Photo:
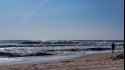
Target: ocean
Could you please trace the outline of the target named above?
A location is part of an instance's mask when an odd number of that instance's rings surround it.
[[[17,46],[16,47],[10,46],[0,47],[0,64],[11,64],[26,63],[38,62],[51,61],[56,61],[60,60],[71,59],[86,55],[91,54],[103,53],[107,52],[111,52],[111,46],[112,42],[110,41],[106,42],[108,41],[90,41],[92,42],[96,42],[94,43],[90,45],[85,46],[81,45],[69,46],[45,46],[39,47],[35,46],[33,47],[25,46],[21,47]],[[121,46],[125,43],[122,41],[118,42],[115,42],[115,44],[117,44],[115,51],[115,52],[119,52],[123,51],[123,46]],[[8,46],[8,43],[6,42],[3,43],[3,40],[1,45],[5,45],[7,44]],[[14,43],[16,42],[12,42],[11,44]],[[17,42],[16,45],[18,45]],[[89,41],[88,43],[90,43]],[[80,42],[81,44],[81,41]],[[9,43],[10,45],[10,42]],[[96,46],[95,44],[96,43]]]

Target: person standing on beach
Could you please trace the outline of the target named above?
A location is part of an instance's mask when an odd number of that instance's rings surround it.
[[[115,46],[114,41],[111,46],[112,50],[112,52],[113,54],[116,47],[116,44]]]

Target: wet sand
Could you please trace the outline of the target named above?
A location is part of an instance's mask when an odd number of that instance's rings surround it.
[[[109,53],[102,53],[98,54],[94,54],[88,55],[81,57],[73,59],[67,60],[54,61],[48,62],[42,62],[32,63],[16,64],[4,65],[0,65],[0,70],[124,70],[124,58],[122,56],[118,56],[122,53],[113,53],[115,54]]]

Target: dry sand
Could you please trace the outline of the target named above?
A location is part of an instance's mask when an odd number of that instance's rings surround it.
[[[113,53],[115,54],[109,53],[102,53],[100,54],[93,54],[84,56],[79,58],[68,60],[57,61],[45,62],[33,63],[25,64],[21,64],[5,65],[0,65],[0,70],[124,70],[124,60],[122,56],[122,58],[120,57],[116,57],[121,53]]]

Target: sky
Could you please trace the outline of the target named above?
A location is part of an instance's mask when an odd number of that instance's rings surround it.
[[[0,40],[124,40],[124,0],[0,0]]]

